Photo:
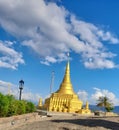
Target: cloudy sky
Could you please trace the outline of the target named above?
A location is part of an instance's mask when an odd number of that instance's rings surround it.
[[[92,0],[91,1],[87,0],[63,0],[0,0],[0,91],[5,94],[10,92],[11,93],[18,97],[19,93],[18,87],[19,85],[19,80],[22,79],[25,81],[23,93],[23,98],[26,99],[36,101],[41,97],[44,99],[50,92],[50,88],[52,73],[54,70],[54,82],[52,88],[53,93],[58,89],[63,77],[66,63],[67,61],[67,53],[70,53],[71,74],[71,78],[74,90],[85,103],[88,99],[90,104],[95,104],[99,96],[108,96],[112,100],[115,105],[119,105],[119,79],[118,81],[119,73],[119,54],[118,50],[119,46],[119,14],[118,16],[119,8],[119,4],[118,0],[113,1],[111,0],[102,0],[98,1]]]

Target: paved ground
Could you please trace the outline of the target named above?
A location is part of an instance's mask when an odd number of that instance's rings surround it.
[[[72,116],[55,116],[51,117],[45,117],[38,121],[32,122],[33,123],[28,123],[24,125],[17,128],[12,129],[15,130],[119,130],[119,117],[89,117]]]

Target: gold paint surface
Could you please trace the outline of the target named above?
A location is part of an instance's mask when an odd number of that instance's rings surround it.
[[[82,108],[83,103],[78,97],[74,91],[72,85],[70,77],[70,64],[68,60],[66,67],[65,74],[62,82],[58,90],[54,93],[52,93],[50,97],[46,99],[44,105],[43,104],[42,108],[47,110],[49,111],[62,112],[81,113],[79,114],[89,114],[92,112],[89,110],[89,106],[87,101],[85,108]],[[41,106],[41,102],[38,103],[40,103],[39,105]]]
[[[70,65],[68,60],[68,63],[67,63],[64,77],[59,89],[57,92],[57,93],[68,94],[75,94],[73,90],[73,89],[70,77]]]

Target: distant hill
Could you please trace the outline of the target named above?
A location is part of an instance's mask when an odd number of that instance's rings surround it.
[[[115,106],[113,112],[118,113],[119,115],[119,106]]]
[[[89,105],[89,108],[93,111],[105,111],[104,108],[98,107],[95,105]],[[114,106],[114,108],[113,112],[119,114],[119,106]]]

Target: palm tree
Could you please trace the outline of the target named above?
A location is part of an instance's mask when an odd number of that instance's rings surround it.
[[[102,107],[104,107],[107,112],[109,112],[113,110],[114,109],[113,105],[107,97],[106,96],[102,97],[104,96],[100,97],[99,97],[97,106]]]

